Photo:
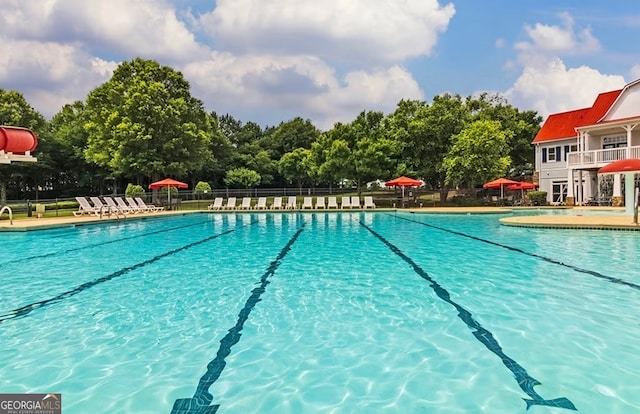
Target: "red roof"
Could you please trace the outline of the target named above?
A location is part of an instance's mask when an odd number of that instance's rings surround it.
[[[622,91],[622,89],[599,94],[592,107],[554,114],[550,115],[545,122],[534,139],[533,143],[576,137],[577,135],[575,128],[583,126],[596,124],[607,112],[611,107]]]

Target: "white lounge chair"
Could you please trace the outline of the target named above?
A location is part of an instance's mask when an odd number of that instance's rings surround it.
[[[370,208],[376,208],[376,206],[374,202],[373,201],[373,197],[371,196],[365,196],[364,199],[364,207],[365,209]]]
[[[254,209],[259,210],[263,210],[267,208],[266,203],[266,197],[259,197],[257,203],[254,207]]]
[[[282,209],[282,197],[274,197],[273,203],[271,205],[271,209]]]
[[[159,206],[159,207],[152,204],[146,204],[142,198],[140,197],[135,197],[134,200],[136,201],[140,208],[144,209],[148,209],[146,210],[149,211],[155,212],[164,210],[164,206]]]
[[[227,201],[227,203],[224,207],[224,209],[231,210],[237,209],[236,208],[236,197],[229,197]]]
[[[288,199],[286,207],[286,209],[296,209],[297,207],[297,201],[296,196],[289,196]]]
[[[78,211],[73,212],[74,216],[80,216],[84,214],[93,215],[100,215],[100,207],[92,206],[85,197],[75,197],[76,201],[79,203],[79,207]]]
[[[341,209],[350,208],[351,208],[350,197],[346,196],[343,196],[341,199]]]
[[[315,208],[318,209],[324,209],[326,208],[325,201],[325,197],[323,196],[316,198],[316,203]]]
[[[134,212],[141,213],[151,211],[145,208],[141,208],[132,197],[126,197],[125,200],[127,204]]]
[[[338,209],[339,207],[337,203],[337,198],[333,196],[329,196],[328,198],[328,202],[327,207],[329,209],[334,208]]]
[[[352,196],[351,199],[351,208],[359,208],[361,207],[360,202],[360,197],[358,196]]]
[[[120,211],[127,213],[131,213],[133,214],[138,212],[140,210],[135,210],[128,205],[121,197],[114,197],[113,199],[117,204],[117,205],[120,209]]]
[[[244,210],[248,210],[251,209],[251,197],[243,197],[241,204],[238,209]]]
[[[308,209],[313,209],[312,197],[304,197],[303,202],[301,208],[303,209],[310,208]]]
[[[106,204],[102,202],[102,200],[98,197],[90,197],[90,199],[94,206],[98,208],[101,212],[105,213],[115,212],[119,212],[119,210],[115,204],[114,202],[114,206],[109,205],[109,203]],[[113,202],[114,201],[112,199],[111,202]],[[106,203],[106,199],[105,197],[105,201]]]
[[[222,197],[218,197],[214,199],[213,203],[208,206],[208,209],[211,210],[221,210],[223,207],[223,199]]]

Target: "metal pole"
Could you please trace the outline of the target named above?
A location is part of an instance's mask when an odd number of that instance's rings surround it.
[[[639,189],[638,187],[635,187],[634,192],[634,205],[633,220],[633,224],[638,224],[638,217]]]

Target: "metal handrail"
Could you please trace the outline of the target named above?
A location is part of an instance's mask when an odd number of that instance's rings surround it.
[[[8,206],[3,206],[0,210],[0,217],[6,211],[8,212],[10,220],[10,225],[13,225],[13,217],[11,208]]]

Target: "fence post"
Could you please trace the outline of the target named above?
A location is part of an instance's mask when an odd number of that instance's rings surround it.
[[[27,217],[32,217],[31,204],[30,200],[28,199],[26,200],[27,204]]]

